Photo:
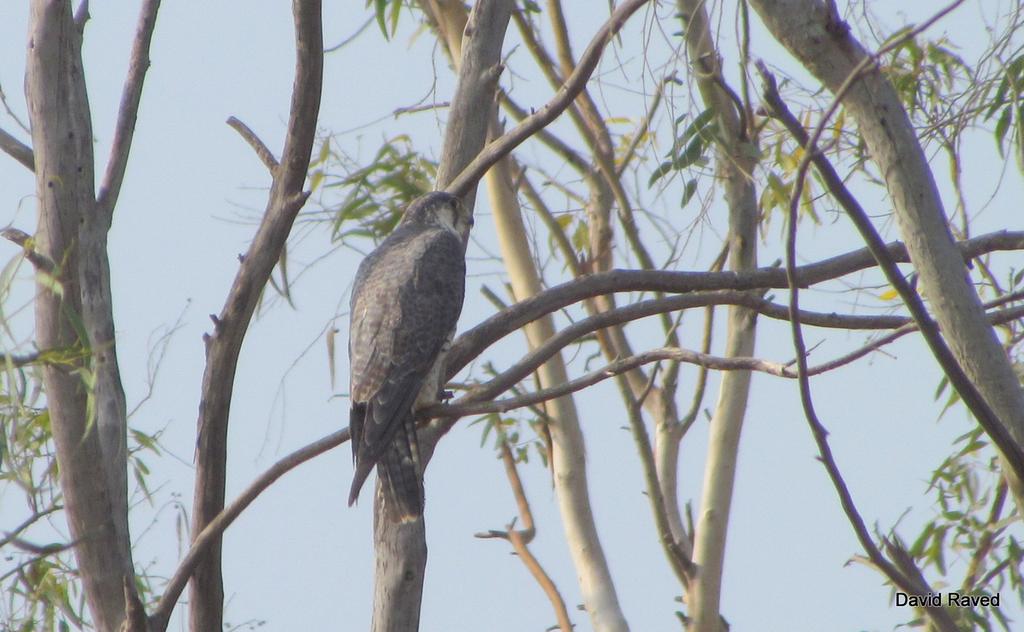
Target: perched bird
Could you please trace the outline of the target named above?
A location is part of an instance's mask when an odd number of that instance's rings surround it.
[[[395,521],[413,520],[422,514],[424,498],[414,410],[437,402],[443,385],[443,355],[453,335],[462,308],[465,284],[465,245],[473,218],[456,197],[443,192],[431,192],[410,203],[395,231],[364,259],[357,271],[350,304],[350,428],[355,468],[348,505],[355,503],[360,490],[375,464],[382,484],[388,515]]]

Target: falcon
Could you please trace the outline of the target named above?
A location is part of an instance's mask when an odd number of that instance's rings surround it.
[[[444,192],[431,192],[411,202],[397,227],[359,266],[351,295],[349,348],[350,370],[350,430],[355,468],[349,499],[350,507],[357,499],[361,488],[375,464],[382,486],[386,511],[393,521],[410,521],[423,515],[424,493],[416,433],[415,410],[437,402],[443,385],[443,355],[452,338],[462,308],[465,284],[465,245],[473,218],[456,197]]]

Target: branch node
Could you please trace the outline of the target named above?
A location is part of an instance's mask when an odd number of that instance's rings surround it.
[[[56,268],[55,263],[46,256],[36,251],[34,247],[34,240],[32,236],[18,229],[12,227],[8,227],[0,231],[0,236],[14,243],[23,249],[25,257],[34,267],[38,271],[49,273],[53,273]]]

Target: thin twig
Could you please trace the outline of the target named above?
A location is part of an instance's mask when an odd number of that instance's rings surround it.
[[[623,26],[626,20],[649,0],[628,0],[618,7],[594,37],[575,68],[552,100],[513,129],[485,146],[478,156],[446,187],[448,192],[460,197],[470,190],[490,167],[537,131],[550,123],[567,108],[584,87],[597,65],[605,46]]]
[[[774,78],[762,63],[758,65],[765,83],[765,98],[774,116],[780,120],[805,150],[797,170],[794,188],[803,189],[803,181],[812,162],[817,169],[830,192],[845,210],[867,244],[870,251],[885,275],[906,305],[937,361],[962,400],[997,446],[1018,480],[1024,481],[1024,449],[1014,441],[1003,423],[996,415],[966,374],[941,335],[919,294],[903,276],[867,214],[847,188],[827,158],[817,150],[817,142],[828,120],[838,107],[843,95],[860,75],[861,70],[887,50],[911,37],[960,4],[959,0],[928,21],[861,62],[848,78],[810,136],[806,132],[779,96]]]
[[[445,101],[445,102],[422,104],[414,106],[409,106],[396,108],[392,113],[393,117],[397,119],[401,115],[416,113],[439,109],[444,109],[450,107],[450,102]]]
[[[479,538],[499,538],[510,542],[517,555],[533,576],[547,596],[555,612],[560,632],[572,632],[573,627],[560,591],[528,548],[528,544],[534,537],[536,532],[530,507],[510,449],[507,442],[502,442],[501,451],[504,467],[517,504],[519,515],[525,528],[519,530],[515,529],[515,520],[508,524],[505,531],[491,530],[485,533],[475,534]]]
[[[694,577],[695,569],[690,555],[675,538],[670,526],[668,510],[658,477],[653,448],[642,415],[642,402],[633,397],[629,384],[623,377],[617,380],[621,395],[625,401],[627,416],[640,458],[647,493],[651,507],[659,540],[670,565],[683,589],[687,590]],[[652,371],[652,383],[654,375]]]
[[[41,511],[38,511],[11,530],[6,532],[4,538],[0,540],[0,549],[18,537],[19,534],[41,519],[57,511],[63,509],[63,505],[55,505]]]
[[[227,124],[237,131],[256,153],[258,157],[273,175],[276,171],[279,164],[272,152],[260,138],[256,135],[254,131],[243,122],[234,116],[230,116],[227,120]]]
[[[786,274],[789,281],[790,297],[791,330],[796,359],[800,399],[806,418],[819,452],[819,457],[838,495],[842,508],[862,547],[872,562],[894,585],[911,594],[923,594],[927,586],[922,577],[912,579],[884,556],[875,543],[855,504],[849,489],[833,456],[827,437],[828,433],[816,414],[808,376],[807,352],[801,326],[799,310],[799,285],[796,272],[796,241],[800,202],[805,178],[798,176],[795,180],[789,208],[786,243]],[[952,632],[957,629],[955,624],[941,607],[927,607],[926,612],[939,629]],[[806,148],[807,156],[815,152],[813,141]],[[809,163],[804,163],[804,172]]]
[[[621,177],[632,160],[640,144],[647,135],[648,130],[662,100],[665,84],[675,81],[675,77],[666,77],[659,84],[652,97],[645,114],[637,126],[628,146],[622,156],[616,169],[616,176]]]

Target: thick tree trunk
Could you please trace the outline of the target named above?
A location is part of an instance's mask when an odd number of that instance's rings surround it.
[[[914,129],[892,85],[872,65],[847,91],[841,102],[856,123],[885,181],[896,212],[897,222],[935,318],[960,366],[1019,447],[1024,445],[1024,390],[983,311],[980,300],[971,283],[963,260],[954,243],[933,176]],[[829,12],[828,4],[817,0],[752,0],[752,4],[772,34],[825,86],[836,92],[868,54],[849,32],[849,27]],[[1016,477],[1008,476],[1019,505],[1024,501],[1024,487]]]
[[[95,201],[91,119],[81,58],[81,34],[74,22],[70,2],[36,1],[32,3],[26,88],[32,130],[39,216],[35,250],[52,264],[52,269],[38,269],[36,308],[37,344],[42,351],[59,351],[76,357],[70,364],[44,363],[43,375],[61,479],[61,488],[85,595],[97,630],[117,631],[125,616],[125,587],[134,592],[134,575],[127,519],[125,401],[117,366],[106,241],[111,215],[99,211]]]

